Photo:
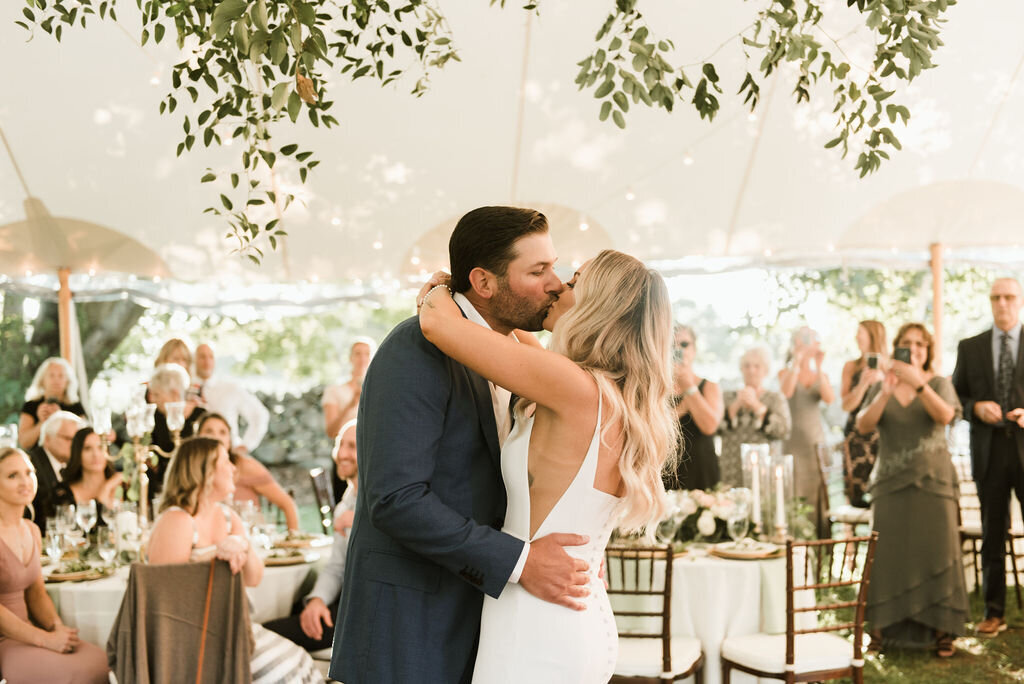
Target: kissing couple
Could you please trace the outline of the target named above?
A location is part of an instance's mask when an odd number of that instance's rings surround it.
[[[519,207],[482,207],[462,216],[449,239],[451,282],[423,287],[418,315],[397,325],[382,343],[366,374],[359,409],[360,486],[348,552],[330,674],[344,684],[606,682],[614,672],[618,632],[598,569],[611,531],[637,532],[657,523],[666,510],[661,470],[675,448],[677,424],[670,406],[672,321],[668,291],[661,276],[626,254],[607,249],[585,264],[564,285],[554,273],[556,254],[543,213]],[[531,333],[543,328],[552,332],[549,351]]]

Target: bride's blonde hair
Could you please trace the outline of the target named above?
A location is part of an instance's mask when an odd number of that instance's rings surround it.
[[[670,301],[666,285],[660,275],[633,257],[613,250],[605,250],[593,259],[579,278],[575,287],[576,305],[558,320],[553,332],[550,350],[563,354],[593,375],[603,396],[605,409],[602,442],[609,427],[621,419],[623,448],[618,464],[624,487],[623,516],[619,523],[620,530],[629,534],[651,528],[666,514],[667,506],[661,473],[668,459],[675,457],[678,427],[670,402],[673,385],[671,356],[673,328]]]

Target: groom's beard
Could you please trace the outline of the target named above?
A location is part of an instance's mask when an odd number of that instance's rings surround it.
[[[490,314],[507,327],[530,331],[540,331],[549,309],[557,299],[557,295],[549,295],[548,299],[540,304],[533,302],[529,299],[514,292],[509,285],[507,278],[499,278],[498,282],[499,286],[490,301]]]

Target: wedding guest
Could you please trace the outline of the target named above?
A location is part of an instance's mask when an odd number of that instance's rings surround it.
[[[363,379],[374,352],[375,344],[370,338],[359,337],[351,344],[349,358],[351,369],[351,378],[342,384],[328,386],[325,390],[322,400],[327,437],[334,440],[341,425],[355,418],[361,394]]]
[[[61,357],[52,357],[45,360],[39,367],[26,393],[26,401],[21,408],[18,429],[18,438],[20,446],[24,449],[31,449],[39,440],[40,429],[43,422],[57,411],[66,411],[81,417],[86,415],[85,409],[79,400],[77,379],[69,363]]]
[[[871,483],[874,528],[879,533],[865,615],[876,637],[881,637],[881,647],[934,648],[940,657],[953,656],[955,636],[964,634],[968,608],[960,546],[956,474],[946,440],[945,427],[960,415],[960,404],[950,379],[932,374],[933,337],[921,323],[904,324],[896,336],[894,358],[883,382],[871,386],[856,422],[857,430],[863,433],[879,430],[879,453]],[[909,349],[910,362],[899,361],[901,349]]]
[[[182,340],[178,338],[172,338],[166,342],[160,349],[154,362],[154,369],[165,364],[173,363],[178,365],[190,372],[192,364],[192,354],[187,344]]]
[[[147,562],[154,564],[205,562],[217,558],[228,562],[233,573],[241,573],[245,586],[257,586],[263,578],[264,568],[262,560],[249,543],[242,521],[225,503],[234,490],[234,469],[226,448],[216,440],[200,436],[182,441],[168,468],[163,495],[149,541]],[[301,648],[257,624],[253,624],[254,649],[251,664],[254,684],[287,683],[303,684],[323,681],[309,655]]]
[[[259,511],[261,495],[283,511],[288,530],[299,530],[298,508],[293,498],[284,490],[265,466],[253,457],[246,454],[244,450],[234,449],[232,445],[232,433],[225,418],[217,413],[205,412],[199,420],[197,431],[198,436],[216,439],[228,450],[232,463],[235,467],[235,487],[233,497],[234,502],[252,501]]]
[[[1007,628],[1004,617],[1006,586],[1005,556],[1006,550],[1006,535],[1009,525],[1011,491],[1015,491],[1019,506],[1024,506],[1024,351],[1020,313],[1024,300],[1019,282],[1011,278],[999,278],[993,282],[990,292],[990,302],[993,319],[992,328],[959,343],[956,366],[952,378],[970,425],[970,441],[972,472],[981,505],[982,527],[982,582],[985,606],[984,619],[975,629],[980,636],[993,637]]]
[[[233,453],[247,455],[257,448],[266,434],[269,421],[269,413],[257,397],[233,380],[214,373],[216,362],[212,347],[207,344],[200,344],[195,350],[195,374],[198,385],[198,394],[205,403],[205,409],[209,412],[220,414],[230,427]],[[239,431],[239,416],[243,419],[246,427],[244,434]]]
[[[713,489],[721,479],[718,456],[715,449],[713,436],[717,430],[724,413],[721,391],[718,384],[696,375],[693,366],[696,353],[696,335],[690,326],[678,325],[674,335],[674,404],[681,434],[675,470],[664,475],[666,489]]]
[[[755,346],[745,352],[739,363],[744,385],[740,390],[726,392],[724,397],[725,415],[719,430],[722,438],[722,453],[720,462],[722,474],[722,482],[731,487],[743,487],[743,479],[740,446],[745,443],[767,443],[788,438],[791,430],[791,419],[788,403],[782,395],[763,387],[770,369],[770,356],[763,346]]]
[[[856,507],[867,508],[869,504],[865,497],[868,481],[878,453],[878,439],[877,430],[865,435],[855,429],[856,417],[863,404],[868,388],[884,379],[883,367],[888,363],[885,351],[887,340],[884,325],[877,320],[863,320],[858,324],[856,340],[860,353],[858,358],[845,363],[843,367],[840,393],[843,410],[849,414],[844,430],[844,476],[845,488],[850,504]]]
[[[96,500],[98,517],[96,526],[105,526],[107,522],[104,517],[104,512],[113,508],[118,493],[123,483],[123,474],[115,471],[104,450],[99,435],[95,433],[91,427],[84,427],[75,434],[71,444],[70,457],[55,495],[57,505],[68,504],[77,505]]]
[[[78,630],[64,625],[45,588],[40,565],[41,537],[39,530],[22,517],[36,493],[36,478],[31,459],[18,448],[0,447],[0,541],[0,620],[0,671],[8,684],[29,684],[40,682],[51,684],[106,684],[108,680],[107,658],[103,650],[79,639]]]
[[[42,532],[46,530],[46,520],[56,515],[56,494],[63,471],[69,461],[72,442],[76,433],[84,424],[81,418],[71,412],[59,411],[49,416],[42,426],[39,443],[29,451],[38,482],[37,490],[32,502],[33,520]]]
[[[356,456],[356,421],[352,420],[341,428],[336,439],[335,460],[338,475],[349,483],[342,500],[335,510],[333,544],[330,559],[325,567],[318,573],[316,583],[311,591],[304,599],[305,604],[300,613],[268,622],[263,626],[298,644],[307,650],[314,651],[331,647],[333,643],[334,629],[344,573],[348,542],[348,534],[353,522],[356,498],[358,470]]]
[[[167,425],[166,404],[185,401],[184,415],[185,421],[179,435],[182,439],[192,436],[194,432],[194,425],[204,412],[204,408],[191,399],[185,400],[190,380],[187,371],[177,363],[168,363],[158,366],[149,380],[147,391],[147,401],[156,405],[154,420],[154,427],[151,434],[151,443],[170,455],[174,448],[173,437]],[[150,495],[159,491],[167,466],[168,458],[159,457],[156,465],[150,471]]]
[[[804,500],[811,510],[811,520],[819,538],[829,538],[831,534],[828,512],[829,507],[827,486],[818,453],[818,448],[826,445],[822,423],[821,404],[830,405],[835,399],[834,391],[823,368],[824,355],[818,334],[806,325],[794,333],[785,366],[778,373],[781,392],[787,398],[792,424],[790,435],[783,443],[783,453],[793,455],[794,495]]]

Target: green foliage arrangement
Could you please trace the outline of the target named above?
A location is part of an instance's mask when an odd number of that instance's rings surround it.
[[[233,196],[222,193],[206,211],[225,218],[239,251],[259,264],[263,253],[256,240],[262,236],[273,250],[286,234],[279,217],[295,195],[277,191],[271,171],[285,158],[297,163],[302,183],[319,163],[312,150],[302,150],[282,132],[304,115],[314,127],[336,125],[325,83],[328,71],[355,79],[370,78],[385,86],[413,74],[412,96],[420,96],[428,89],[430,72],[460,58],[437,0],[135,0],[142,13],[141,44],[169,39],[191,50],[191,58],[172,67],[172,91],[159,103],[160,112],[181,116],[183,135],[177,146],[177,155],[233,137],[242,140],[238,168],[228,174]],[[872,65],[855,66],[821,25],[827,9],[824,0],[770,0],[754,10],[751,25],[733,38],[741,41],[749,67],[736,93],[752,111],[758,105],[762,81],[773,75],[793,79],[792,93],[798,103],[809,101],[816,82],[831,84],[838,134],[824,145],[847,155],[851,148],[859,151],[855,167],[863,176],[874,171],[901,145],[890,125],[909,121],[909,109],[891,100],[901,80],[908,82],[933,65],[945,11],[957,0],[847,0],[847,7],[829,5],[827,12],[857,12],[876,42]],[[617,0],[596,35],[597,48],[581,62],[576,84],[601,101],[598,116],[624,129],[631,104],[673,110],[677,103],[693,106],[702,119],[714,120],[725,85],[710,57],[689,73],[671,63],[674,43],[646,23],[636,0]],[[65,27],[86,27],[92,18],[116,20],[117,0],[28,0],[17,23],[29,31],[41,30],[60,41]],[[538,13],[540,2],[527,0],[522,9]],[[207,168],[201,182],[215,181],[218,175]],[[785,62],[797,67],[781,74]]]

